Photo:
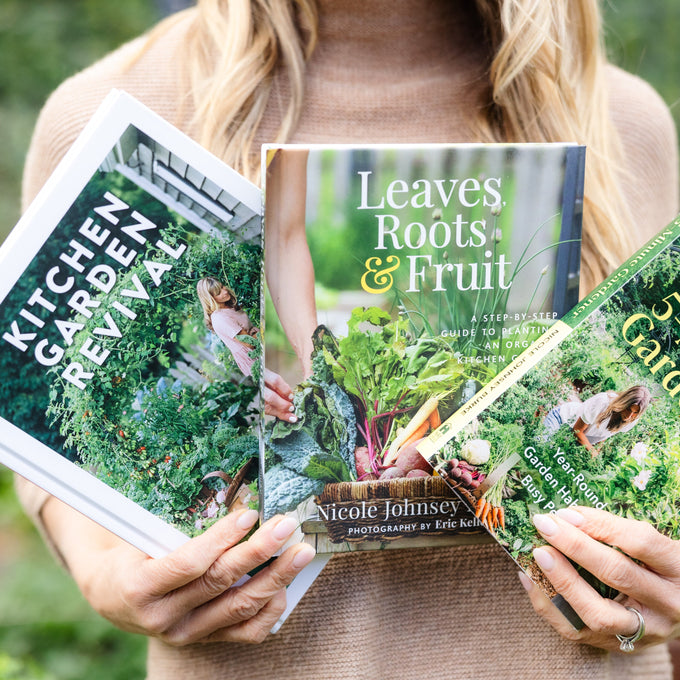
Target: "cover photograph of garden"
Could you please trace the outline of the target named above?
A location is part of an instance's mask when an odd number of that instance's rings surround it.
[[[578,504],[596,507],[630,518],[650,521],[662,532],[677,539],[680,534],[680,423],[679,416],[680,366],[680,261],[677,242],[649,263],[608,300],[594,310],[517,382],[508,388],[477,417],[464,418],[465,427],[429,459],[528,574],[553,594],[530,555],[533,548],[543,543],[531,521],[532,515]]]
[[[131,500],[189,536],[196,533],[225,513],[237,490],[232,482],[257,453],[260,306],[259,287],[261,248],[257,237],[245,241],[225,227],[196,218],[196,225],[117,171],[101,166],[0,306],[0,327],[4,334],[0,355],[3,379],[0,389],[0,415]],[[230,289],[251,332],[243,344],[253,366],[246,376],[226,344],[206,326],[196,284],[209,276]],[[256,485],[257,465],[247,478]]]

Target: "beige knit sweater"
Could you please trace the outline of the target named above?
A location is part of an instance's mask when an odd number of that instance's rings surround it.
[[[629,658],[564,641],[536,616],[518,580],[513,562],[493,543],[431,550],[409,550],[351,554],[334,557],[278,634],[259,646],[216,644],[173,648],[151,639],[147,677],[151,680],[232,678],[260,680],[267,677],[283,679],[471,678],[493,680],[659,679],[672,677],[668,655],[664,645]],[[387,12],[379,0],[372,17],[364,0],[322,0],[320,44],[307,74],[307,96],[301,122],[292,142],[389,141],[470,141],[465,115],[475,104],[481,76],[476,35],[449,10],[460,3],[399,2],[399,12]],[[189,111],[179,114],[181,88],[176,49],[186,30],[186,20],[156,42],[130,66],[143,41],[137,40],[67,81],[49,100],[39,119],[26,164],[23,201],[28,204],[105,94],[113,87],[124,89],[191,134]],[[669,112],[656,93],[640,80],[611,67],[611,113],[623,137],[630,175],[627,192],[641,242],[673,218],[678,208],[676,138]],[[16,480],[21,501],[37,524],[45,493],[22,480]],[[285,85],[278,84],[259,142],[268,141],[279,119],[276,102],[285,95]],[[429,34],[435,28],[451,38],[444,43]],[[381,70],[381,63],[392,63],[391,71]]]

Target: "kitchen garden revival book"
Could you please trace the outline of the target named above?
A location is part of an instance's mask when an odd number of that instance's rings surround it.
[[[257,506],[257,466],[260,424],[262,191],[124,92],[113,91],[106,99],[0,249],[0,362],[3,378],[0,388],[0,461],[153,557],[168,553],[235,507]],[[219,336],[207,330],[197,285],[212,279],[229,288],[239,303],[229,316],[250,334],[240,353],[232,352],[235,333]],[[289,587],[287,616],[327,560],[318,557]]]
[[[532,558],[532,549],[544,543],[532,525],[531,516],[575,505],[588,505],[626,517],[650,522],[661,532],[675,539],[680,538],[680,406],[680,217],[635,254],[418,446],[421,453],[468,505],[523,570],[534,580],[577,627],[581,623],[568,605],[551,587]],[[614,597],[612,589],[582,571],[584,577],[605,596]]]
[[[399,145],[264,146],[265,202],[266,337],[265,364],[295,385],[295,423],[272,421],[266,427],[261,489],[265,516],[287,511],[300,522],[300,536],[321,552],[426,546],[480,539],[481,525],[418,454],[414,444],[494,376],[578,300],[584,148],[573,144],[407,144]]]

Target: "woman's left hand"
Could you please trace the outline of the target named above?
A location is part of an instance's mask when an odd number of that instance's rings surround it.
[[[626,519],[589,507],[561,509],[555,514],[534,516],[534,522],[539,532],[551,545],[535,549],[534,554],[536,561],[557,592],[565,598],[586,625],[581,631],[575,630],[564,616],[526,576],[520,575],[535,610],[565,638],[609,650],[619,650],[621,644],[615,635],[633,636],[640,626],[635,613],[625,607],[634,607],[644,617],[645,633],[634,645],[635,650],[664,642],[680,635],[680,543],[662,535],[648,523]],[[615,600],[603,598],[581,578],[567,557],[583,567],[602,581],[621,593]]]

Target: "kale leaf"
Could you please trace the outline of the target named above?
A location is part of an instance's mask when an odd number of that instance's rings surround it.
[[[276,464],[266,470],[264,476],[265,518],[294,508],[309,496],[320,492],[325,484],[357,479],[354,455],[357,429],[353,406],[347,394],[335,383],[326,383],[315,375],[298,387],[294,397],[295,411],[299,418],[295,424],[277,420],[267,427],[265,445],[274,456]]]

